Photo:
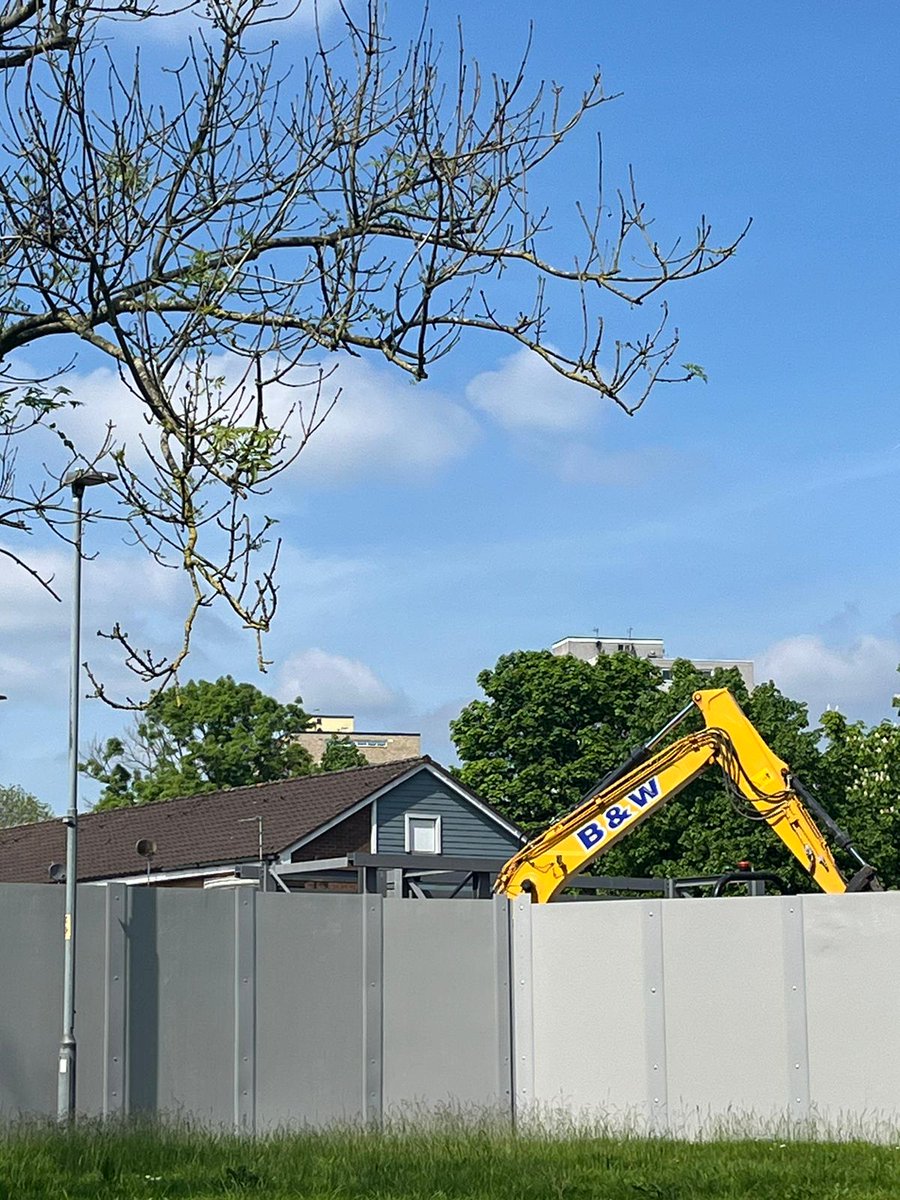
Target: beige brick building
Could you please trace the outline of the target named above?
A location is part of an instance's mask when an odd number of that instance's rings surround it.
[[[331,737],[346,738],[361,752],[370,764],[377,765],[421,756],[421,734],[405,732],[359,731],[355,730],[355,717],[350,715],[316,714],[311,717],[307,730],[298,735],[298,740],[309,752],[315,763],[319,762]]]

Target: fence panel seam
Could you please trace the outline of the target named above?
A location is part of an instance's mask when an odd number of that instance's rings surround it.
[[[668,1131],[669,1123],[664,961],[663,902],[647,905],[643,940],[645,1003],[646,1075],[648,1120],[652,1132]]]
[[[363,946],[362,1014],[363,1030],[362,1113],[367,1124],[379,1126],[383,1118],[383,1056],[384,1030],[383,1026],[384,984],[383,896],[371,893],[362,896]]]
[[[505,897],[495,896],[493,902],[496,973],[496,1011],[498,1054],[498,1102],[511,1121],[513,1117],[512,1018],[511,981],[511,903]]]
[[[102,1112],[104,1117],[124,1115],[126,1110],[126,963],[127,959],[126,922],[127,888],[122,884],[107,884],[105,891],[105,964],[103,1047],[103,1083]]]
[[[234,949],[235,993],[234,1017],[235,1027],[234,1050],[234,1127],[240,1132],[255,1133],[256,1116],[256,890],[244,887],[234,888],[234,911],[235,933]]]
[[[797,895],[782,907],[786,1029],[786,1047],[789,1058],[787,1075],[789,1088],[788,1109],[791,1117],[805,1121],[809,1119],[811,1111],[809,1047],[807,1013],[805,945],[802,896]]]
[[[512,1057],[513,1107],[514,1123],[528,1115],[534,1104],[535,1067],[534,1009],[533,996],[533,959],[532,904],[528,896],[514,900],[512,906],[512,947],[513,951],[512,1002],[513,1053]]]

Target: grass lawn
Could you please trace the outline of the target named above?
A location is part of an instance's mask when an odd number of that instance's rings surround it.
[[[381,1134],[359,1132],[284,1134],[253,1141],[180,1129],[116,1128],[85,1125],[65,1134],[52,1127],[23,1125],[0,1132],[0,1200],[160,1200],[167,1197],[195,1200],[227,1196],[331,1200],[451,1200],[487,1197],[498,1200],[858,1200],[900,1200],[900,1147],[859,1143],[727,1141],[694,1144],[657,1139],[580,1135],[563,1138],[520,1136],[487,1130],[453,1128]]]

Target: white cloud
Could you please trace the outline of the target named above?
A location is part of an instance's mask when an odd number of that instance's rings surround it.
[[[448,766],[458,762],[458,754],[450,736],[449,725],[474,698],[469,695],[450,701],[445,701],[437,707],[426,709],[414,723],[421,735],[423,752],[431,755],[443,765]]]
[[[118,527],[104,530],[93,524],[86,530],[86,549],[100,551],[83,565],[82,654],[115,698],[142,697],[148,689],[124,666],[121,646],[95,636],[118,622],[135,646],[170,655],[180,646],[190,594],[184,572],[158,566],[141,547],[125,548],[117,544]],[[45,577],[51,577],[61,600],[57,601],[26,571],[0,559],[0,692],[38,698],[65,697],[68,676],[73,550],[60,543],[27,550],[27,562]],[[360,590],[371,584],[372,565],[367,560],[315,554],[307,549],[286,545],[281,560],[282,608],[266,646],[268,652],[284,644],[291,628],[303,627],[349,609],[356,612]],[[183,675],[213,675],[255,670],[254,638],[242,630],[228,608],[221,604],[200,612],[195,629],[194,652]],[[360,674],[352,694],[366,703],[382,705],[391,693]]]
[[[465,408],[425,384],[415,385],[404,373],[366,360],[334,355],[323,364],[326,374],[317,411],[323,415],[334,397],[338,398],[322,425],[316,429],[283,481],[320,484],[343,484],[364,478],[424,478],[463,456],[480,434],[477,423]],[[129,463],[139,469],[145,458],[139,444],[142,438],[153,448],[157,437],[145,407],[110,368],[102,367],[69,381],[73,399],[81,402],[77,408],[63,411],[58,424],[87,456],[102,446],[108,425],[112,423],[114,444],[127,446]],[[292,382],[309,384],[306,388],[273,383],[266,390],[267,420],[275,428],[287,419],[286,429],[295,446],[302,430],[295,406],[302,405],[307,423],[313,416],[315,370],[298,368]],[[247,362],[221,353],[208,361],[210,373],[225,378],[225,394],[240,387]]]
[[[632,450],[609,450],[598,444],[598,435],[609,430],[610,402],[585,386],[563,378],[531,351],[522,348],[503,360],[498,368],[475,375],[466,388],[467,400],[515,437],[519,451],[537,466],[555,474],[565,484],[579,485],[631,486],[667,468],[675,456],[667,448],[650,446]]]
[[[278,578],[280,593],[279,610],[274,627],[280,630],[306,624],[325,615],[345,612],[356,613],[365,593],[371,591],[377,572],[376,564],[363,558],[319,555],[285,542],[278,564]]]
[[[46,635],[56,634],[67,629],[68,609],[56,600],[29,574],[10,560],[2,558],[3,585],[0,591],[0,635],[18,635],[30,631],[38,631]],[[41,577],[47,579],[62,598],[66,595],[71,572],[71,564],[60,551],[35,549],[22,546],[11,546]]]
[[[18,441],[17,477],[19,493],[27,494],[29,487],[39,489],[54,480],[58,481],[71,465],[71,455],[59,435],[63,435],[75,446],[82,459],[93,461],[104,446],[110,443],[112,448],[127,447],[129,465],[140,471],[146,468],[146,456],[140,444],[142,437],[153,450],[158,444],[158,433],[150,420],[147,407],[125,384],[114,369],[102,366],[81,374],[69,373],[64,381],[69,393],[68,402],[54,416],[55,432],[44,425]],[[115,465],[108,456],[100,464],[104,469],[115,471]],[[30,373],[39,374],[32,368],[22,368]],[[102,491],[96,499],[99,508]],[[91,493],[90,507],[95,499]]]
[[[467,385],[466,396],[475,407],[488,414],[499,424],[508,430],[567,434],[584,432],[596,426],[604,415],[604,402],[598,394],[561,376],[530,350],[523,348],[503,359],[499,368],[478,374]]]
[[[128,554],[102,552],[82,563],[83,608],[86,624],[133,617],[141,612],[162,613],[175,602],[183,586],[178,572],[158,567],[142,549]],[[69,633],[73,551],[67,548],[26,550],[17,548],[25,562],[50,582],[62,600],[56,600],[26,571],[4,561],[4,580],[0,595],[0,634],[38,633],[43,637]],[[90,530],[86,536],[86,552],[91,555]]]
[[[104,443],[109,423],[114,427],[113,436],[115,443],[136,450],[141,437],[146,438],[152,431],[147,408],[142,402],[123,382],[116,371],[107,367],[102,367],[67,381],[73,401],[77,401],[77,408],[63,410],[58,421],[60,426],[87,455]]]
[[[820,636],[803,634],[781,640],[767,649],[759,660],[758,680],[772,678],[786,694],[806,701],[810,706],[810,715],[814,719],[829,706],[836,707],[850,717],[874,721],[891,715],[891,698],[900,688],[897,671],[900,660],[900,641],[868,634],[858,637],[852,644],[838,648],[827,645]]]
[[[31,696],[40,694],[40,685],[44,677],[42,665],[37,665],[33,659],[0,653],[0,679],[5,694],[27,695]]]
[[[326,395],[341,389],[337,403],[301,453],[293,470],[301,481],[336,484],[363,477],[420,478],[428,476],[463,456],[478,438],[478,426],[465,409],[425,385],[414,385],[404,374],[360,360],[343,358],[325,384]],[[283,388],[282,404],[292,403],[297,395]]]
[[[307,711],[320,711],[352,715],[363,711],[370,712],[384,710],[398,705],[398,697],[375,673],[369,666],[359,660],[328,653],[318,647],[293,654],[282,665],[279,672],[278,698],[284,702],[292,700],[299,694]]]

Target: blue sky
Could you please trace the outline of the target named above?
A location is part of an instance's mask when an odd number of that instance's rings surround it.
[[[608,91],[624,95],[601,108],[542,183],[558,214],[550,244],[563,254],[573,233],[573,198],[590,198],[595,169],[594,133],[602,132],[607,187],[623,182],[630,162],[662,235],[690,234],[704,212],[724,242],[753,217],[751,232],[730,265],[670,293],[672,318],[683,336],[679,360],[702,363],[710,382],[659,390],[633,419],[561,383],[497,340],[470,338],[417,389],[379,363],[344,365],[344,400],[270,498],[286,542],[280,610],[266,649],[275,662],[267,677],[257,677],[247,636],[213,613],[202,626],[188,678],[232,672],[286,699],[300,692],[309,709],[354,711],[361,726],[423,731],[424,748],[446,763],[452,756],[446,723],[476,691],[475,676],[503,653],[593,631],[663,637],[670,654],[746,658],[818,714],[828,703],[870,721],[890,715],[900,651],[900,563],[893,521],[900,446],[896,417],[897,268],[900,9],[884,4],[608,3],[537,4],[531,74],[577,88],[600,64]],[[44,599],[30,581],[7,575],[0,604],[0,664],[9,701],[0,708],[0,782],[21,783],[61,810],[65,793],[67,608]],[[138,631],[174,632],[178,584],[153,574],[106,533],[94,532],[100,555],[85,568],[85,654],[116,676],[92,630],[120,613]],[[450,38],[460,15],[469,51],[488,69],[510,70],[528,32],[521,4],[440,4],[435,23]],[[99,406],[115,385],[97,363],[82,361],[69,383]],[[94,701],[83,705],[84,741],[119,730],[125,720]],[[66,548],[49,542],[34,547],[65,586]],[[388,21],[401,40],[421,7],[395,2]]]

